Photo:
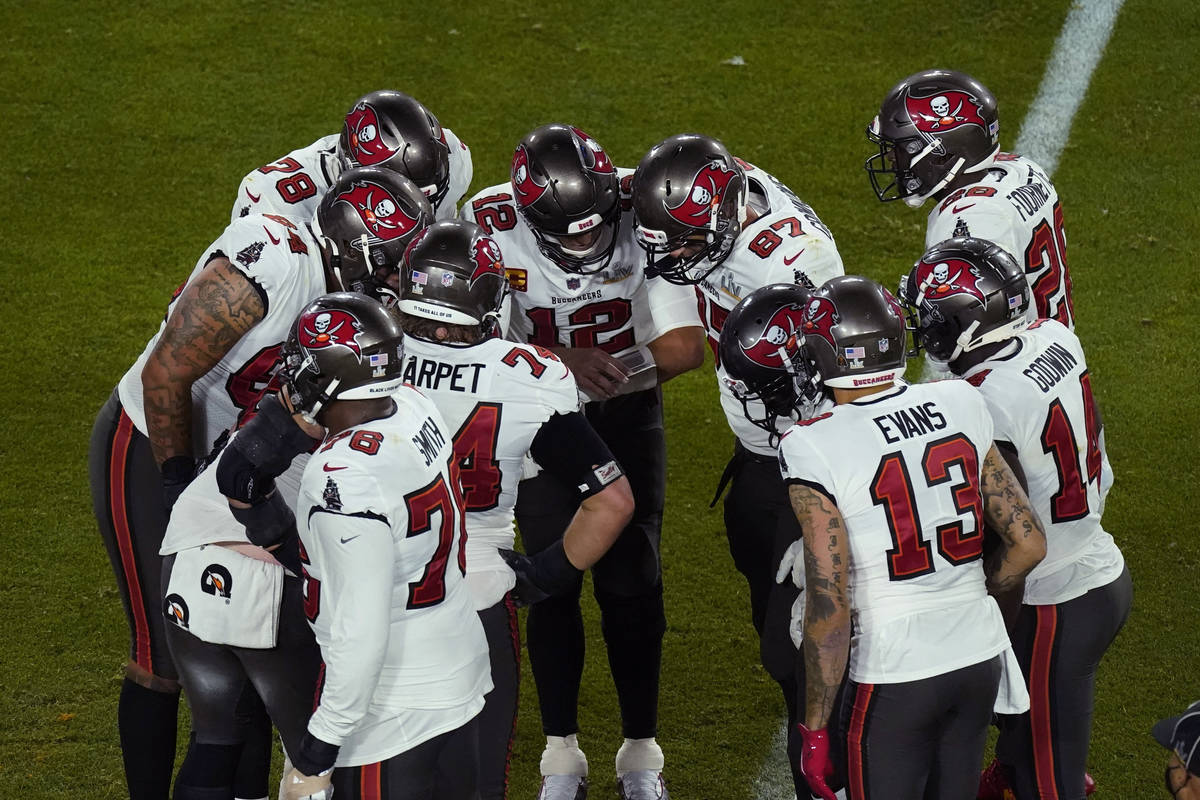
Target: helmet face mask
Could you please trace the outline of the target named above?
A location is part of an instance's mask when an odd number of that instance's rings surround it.
[[[801,320],[810,292],[804,287],[792,284],[773,284],[759,289],[744,298],[730,313],[723,326],[718,347],[720,362],[726,374],[725,383],[742,405],[745,418],[775,438],[779,436],[778,419],[804,419],[812,415],[822,395],[803,347]]]
[[[392,284],[407,245],[433,220],[433,208],[408,177],[389,169],[377,167],[356,167],[342,173],[322,199],[312,223],[313,232],[325,246],[330,266],[343,289],[369,295],[388,305],[395,304],[396,296]]]
[[[747,186],[744,170],[720,142],[707,136],[683,134],[671,137],[652,148],[641,160],[633,181],[633,202],[636,238],[647,255],[648,275],[659,275],[672,284],[693,285],[700,283],[729,256],[747,218],[746,196]]]
[[[964,173],[983,170],[991,166],[998,151],[998,118],[995,98],[981,83],[965,73],[946,70],[928,70],[908,77],[895,86],[884,99],[879,112],[867,130],[867,138],[878,147],[878,152],[868,157],[864,165],[876,195],[883,202],[901,199],[916,208]]]
[[[577,274],[593,274],[608,268],[616,248],[621,212],[619,179],[611,159],[595,139],[577,127],[556,123],[541,126],[525,136],[514,152],[510,173],[514,201],[523,219],[534,236],[540,252],[564,271]]]
[[[321,410],[334,400],[366,399],[387,395],[403,383],[403,335],[395,318],[380,302],[359,293],[339,292],[321,296],[312,302],[297,318],[281,351],[282,364],[279,372],[283,388],[293,408],[309,422],[316,423]]]
[[[985,345],[1008,339],[1026,326],[1030,298],[1028,285],[1022,269],[1012,256],[994,243],[974,238],[956,238],[939,243],[925,253],[902,282],[902,300],[917,317],[915,337],[918,347],[925,350],[935,360],[948,363],[962,355]]]
[[[399,172],[412,180],[435,208],[442,202],[449,188],[449,147],[441,126],[436,117],[422,104],[413,98],[399,91],[381,90],[360,97],[347,112],[337,146],[337,157],[345,170],[358,166],[383,166]]]

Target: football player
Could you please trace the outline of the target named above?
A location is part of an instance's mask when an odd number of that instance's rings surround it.
[[[476,795],[477,717],[491,686],[486,638],[466,583],[464,505],[450,430],[432,400],[403,383],[403,334],[395,315],[373,299],[346,292],[319,297],[299,315],[284,347],[281,374],[291,407],[327,431],[324,443],[305,467],[296,511],[304,585],[304,611],[320,646],[323,667],[313,712],[283,784],[285,799],[325,797],[331,786],[335,797],[374,797],[383,800],[468,800]],[[321,334],[321,319],[340,326],[345,335],[332,339]]]
[[[1026,715],[1001,717],[996,762],[985,772],[983,797],[1001,799],[1009,783],[1017,798],[1083,798],[1085,791],[1085,770],[1098,665],[1130,612],[1133,586],[1121,552],[1100,518],[1113,475],[1104,447],[1104,431],[1084,353],[1078,338],[1059,321],[1042,319],[1030,324],[1025,317],[1030,293],[1020,264],[1000,245],[976,239],[951,239],[928,250],[908,274],[902,297],[919,318],[918,342],[937,359],[948,363],[952,373],[977,387],[994,419],[996,446],[1022,482],[1047,534],[1047,555],[1014,594],[1020,605],[1011,637],[1028,684],[1031,709]]]
[[[191,712],[192,736],[185,759],[175,779],[173,800],[210,800],[235,796],[235,782],[246,777],[239,759],[247,737],[237,717],[248,693],[261,698],[289,753],[297,751],[306,728],[321,661],[320,651],[305,618],[294,515],[275,482],[297,456],[310,452],[320,441],[321,429],[302,429],[273,393],[262,400],[255,415],[215,457],[215,461],[184,491],[174,507],[161,550],[167,639]]]
[[[273,386],[280,348],[295,314],[316,296],[332,289],[385,293],[406,245],[434,216],[428,201],[411,181],[387,168],[367,167],[347,171],[335,181],[310,223],[279,216],[253,215],[237,219],[208,247],[170,304],[161,327],[119,383],[95,421],[89,451],[89,474],[95,514],[121,591],[131,634],[131,648],[117,716],[129,789],[134,800],[167,797],[174,754],[179,683],[165,640],[159,553],[171,506],[196,473],[197,463],[222,432],[248,420],[263,393]],[[323,322],[320,333],[334,340],[349,332]],[[294,497],[298,482],[280,485]]]
[[[488,637],[493,687],[480,716],[480,797],[484,800],[506,800],[508,769],[516,722],[519,669],[519,635],[514,601],[508,593],[516,584],[513,570],[501,559],[514,547],[514,507],[525,458],[531,455],[543,470],[580,498],[579,509],[560,541],[539,552],[535,561],[518,564],[522,575],[535,581],[533,600],[545,589],[569,588],[616,540],[633,513],[633,496],[621,469],[581,411],[576,383],[566,366],[549,351],[538,346],[507,341],[493,336],[507,285],[500,248],[476,223],[449,219],[429,226],[405,253],[398,308],[406,335],[404,380],[434,401],[453,434],[451,445],[460,467],[467,535],[467,581]]]
[[[722,410],[736,438],[733,455],[722,476],[716,495],[731,485],[723,507],[726,534],[734,564],[750,585],[752,623],[760,638],[761,662],[783,691],[790,725],[788,748],[794,763],[800,742],[793,730],[803,699],[802,662],[789,633],[790,609],[800,596],[800,587],[789,582],[790,563],[800,551],[798,545],[788,549],[800,537],[775,460],[779,434],[791,423],[791,410],[769,411],[758,398],[741,397],[740,384],[731,382],[717,342],[727,317],[738,301],[758,288],[775,283],[817,285],[844,271],[833,237],[814,211],[777,178],[731,155],[722,143],[705,135],[685,134],[668,138],[649,151],[641,161],[634,180],[633,203],[638,241],[646,250],[648,271],[669,282],[695,286],[696,301],[716,360],[716,373]],[[798,793],[804,786],[798,773],[792,772]]]
[[[662,640],[665,624],[659,543],[665,490],[665,446],[660,383],[703,363],[703,338],[690,291],[644,275],[630,217],[622,211],[622,183],[629,184],[630,170],[619,170],[596,140],[575,126],[550,123],[529,133],[515,149],[510,182],[484,189],[465,206],[462,214],[487,230],[505,255],[511,290],[507,338],[548,348],[571,370],[586,400],[585,415],[615,456],[630,481],[636,505],[633,519],[609,552],[593,568],[594,592],[601,611],[602,627],[621,713],[624,741],[615,759],[619,791],[629,800],[667,796],[660,774],[665,760],[655,739]],[[568,592],[533,605],[529,613],[527,639],[547,743],[540,766],[544,777],[539,800],[573,800],[586,790],[587,760],[578,745],[577,703],[583,664],[583,625],[579,606],[580,580]],[[580,506],[579,492],[544,471],[521,482],[515,514],[526,552],[534,555],[555,543]]]
[[[811,361],[808,370],[833,393],[835,408],[791,428],[780,442],[779,458],[793,508],[804,531],[806,707],[799,729],[804,742],[800,766],[813,791],[826,800],[834,800],[826,780],[832,773],[827,726],[848,665],[841,726],[846,742],[845,776],[849,798],[924,798],[948,800],[972,797],[993,710],[1020,712],[1029,704],[998,604],[988,593],[1014,587],[1043,558],[1046,543],[1039,522],[1013,474],[993,443],[993,424],[982,396],[965,381],[948,381],[910,386],[899,380],[906,365],[906,320],[897,300],[878,283],[853,275],[829,280],[809,297],[800,321],[804,344],[784,351]],[[984,525],[999,534],[999,546],[984,559]]]
[[[915,209],[932,199],[925,240],[926,249],[948,238],[969,236],[994,241],[1010,253],[1023,268],[1031,291],[1030,319],[1051,318],[1073,329],[1074,319],[1071,278],[1068,269],[1062,205],[1046,172],[1028,157],[999,151],[999,122],[996,98],[977,79],[953,70],[925,70],[903,79],[887,94],[866,135],[880,149],[865,162],[875,194],[883,202],[900,199]]]
[[[360,166],[385,166],[411,178],[433,206],[438,219],[453,217],[474,173],[469,148],[450,130],[441,126],[435,116],[420,102],[399,91],[379,90],[360,97],[346,114],[341,133],[326,136],[246,175],[240,184],[232,211],[232,221],[248,214],[277,214],[303,220],[310,220],[324,194],[344,169]]]

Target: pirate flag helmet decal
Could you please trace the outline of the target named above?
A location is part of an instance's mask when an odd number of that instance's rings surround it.
[[[368,399],[389,394],[402,384],[403,335],[397,318],[379,301],[359,293],[339,292],[317,297],[297,318],[281,351],[283,363],[280,369],[282,384],[293,406],[315,423],[320,410],[331,401]]]
[[[388,277],[394,276],[407,246],[435,217],[432,207],[410,179],[386,167],[356,167],[342,173],[325,195],[319,205],[312,227],[325,243],[332,269],[345,289],[366,293],[386,302],[391,294]]]
[[[908,205],[916,207],[945,187],[959,175],[990,168],[999,150],[999,121],[995,97],[978,81],[965,73],[948,70],[927,70],[907,77],[895,86],[883,100],[878,114],[867,129],[867,138],[879,148],[866,160],[865,167],[877,196],[882,202],[903,198]]]
[[[901,298],[916,321],[914,335],[917,349],[925,349],[934,360],[950,363],[961,354],[990,343],[1004,341],[1022,330],[1027,325],[1030,302],[1029,286],[1021,267],[1007,251],[991,242],[972,238],[954,238],[942,242],[929,249],[916,263],[902,282]]]

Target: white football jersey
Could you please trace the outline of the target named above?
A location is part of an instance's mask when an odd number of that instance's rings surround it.
[[[1013,339],[1014,343],[962,376],[981,391],[995,423],[995,439],[1014,445],[1028,484],[1028,496],[1046,532],[1047,550],[1045,558],[1026,578],[1024,600],[1029,605],[1046,605],[1065,602],[1118,578],[1124,568],[1123,556],[1111,536],[1102,527],[1101,518],[1107,493],[1114,476],[1105,451],[1102,421],[1093,397],[1091,379],[1079,340],[1070,330],[1054,320],[1039,320]]]
[[[321,138],[310,145],[293,151],[283,158],[252,171],[242,179],[232,211],[232,220],[253,213],[272,213],[307,221],[314,216],[321,199],[340,174],[342,166],[335,153],[340,134],[335,133]],[[435,210],[436,219],[453,218],[457,213],[457,204],[469,187],[474,171],[469,149],[450,129],[443,128],[449,151],[449,181],[447,193]]]
[[[933,384],[900,385],[847,404],[791,428],[780,443],[779,456],[785,481],[811,486],[835,501],[846,523],[851,560],[849,582],[853,627],[849,677],[860,683],[894,683],[923,679],[984,661],[1010,648],[999,608],[986,590],[982,558],[984,522],[980,487],[982,464],[993,443],[993,423],[979,391],[964,381],[944,381]]]
[[[337,766],[352,766],[384,760],[465,723],[479,711],[491,684],[487,642],[465,580],[465,530],[460,493],[451,472],[451,432],[433,403],[409,386],[395,392],[396,410],[388,417],[372,420],[328,438],[306,466],[296,512],[304,574],[305,610],[321,649],[325,668],[317,706],[307,729],[323,741],[341,746]]]
[[[1071,280],[1067,265],[1067,245],[1061,204],[1053,184],[1037,164],[1022,156],[1000,152],[993,166],[979,182],[955,191],[932,209],[927,222],[926,248],[952,237],[970,236],[995,242],[1009,252],[1025,270],[1031,292],[1030,319],[1045,318],[1055,319],[1073,329],[1074,317]]]
[[[842,262],[832,235],[813,210],[777,179],[764,171],[740,160],[749,181],[751,202],[767,209],[739,235],[729,256],[696,287],[698,307],[716,363],[716,373],[721,405],[731,429],[746,448],[761,455],[775,455],[768,432],[750,422],[744,414],[742,404],[727,384],[727,374],[720,363],[718,349],[719,334],[729,313],[743,297],[764,286],[775,283],[802,283],[805,276],[816,288],[832,277],[844,274]],[[751,413],[760,418],[766,413],[761,403],[754,402],[750,404]],[[791,424],[782,420],[780,434]]]
[[[645,254],[634,238],[632,212],[623,212],[613,258],[605,270],[587,276],[564,271],[539,251],[535,236],[519,214],[512,197],[511,185],[503,182],[477,193],[463,207],[461,216],[482,226],[498,244],[503,254],[510,287],[506,338],[545,347],[600,348],[614,357],[652,341],[675,328],[700,325],[696,316],[694,296],[688,288],[645,277]],[[625,188],[632,170],[617,169]]]
[[[468,346],[435,344],[412,337],[406,337],[404,379],[434,401],[453,435],[452,444],[461,467],[460,476],[466,505],[468,582],[475,596],[475,607],[481,610],[496,604],[515,584],[514,574],[497,553],[497,548],[514,548],[514,507],[525,458],[542,424],[556,413],[569,413],[580,409],[574,376],[557,357],[542,348],[493,338]]]
[[[311,301],[327,291],[321,251],[307,225],[279,216],[254,215],[235,220],[203,254],[186,282],[179,289],[167,310],[167,319],[176,310],[179,296],[214,256],[224,256],[253,283],[263,299],[266,315],[233,346],[217,365],[192,385],[194,456],[204,456],[221,432],[237,427],[256,406],[261,396],[269,389],[278,388],[276,376],[280,350],[297,316]],[[147,360],[160,338],[166,320],[117,386],[122,406],[140,432],[146,433],[141,374]]]

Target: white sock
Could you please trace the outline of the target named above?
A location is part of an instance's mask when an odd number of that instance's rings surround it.
[[[640,739],[632,739],[626,738],[616,755],[615,763],[618,776],[627,772],[647,770],[662,771],[665,761],[664,754],[654,737]]]
[[[586,757],[579,747],[576,733],[564,737],[550,736],[546,737],[547,742],[541,758],[540,771],[542,775],[573,775],[586,776],[588,772],[588,765]]]

